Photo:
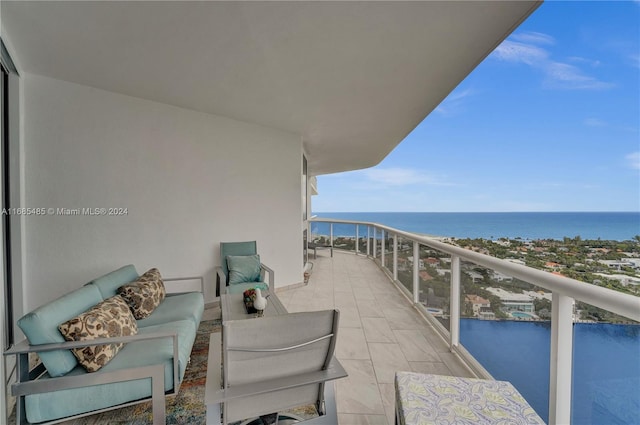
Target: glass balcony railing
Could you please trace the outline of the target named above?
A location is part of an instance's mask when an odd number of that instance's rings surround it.
[[[629,423],[626,418],[640,418],[640,401],[636,393],[640,385],[640,326],[593,323],[593,317],[618,317],[630,322],[640,322],[640,298],[487,255],[427,237],[396,229],[380,224],[316,218],[310,221],[311,240],[322,240],[333,244],[334,248],[365,255],[374,260],[430,323],[448,340],[450,351],[460,355],[477,376],[511,381],[548,423]],[[585,358],[602,355],[602,348],[593,345],[608,337],[607,364],[593,370],[583,367]]]

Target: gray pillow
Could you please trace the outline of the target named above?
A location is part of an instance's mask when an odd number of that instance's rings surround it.
[[[240,283],[260,281],[260,257],[257,255],[241,256],[227,256],[226,259],[229,272],[229,285]]]

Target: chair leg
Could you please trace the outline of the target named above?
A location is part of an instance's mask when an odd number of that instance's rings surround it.
[[[313,418],[302,422],[305,425],[309,424],[318,425],[335,425],[338,423],[337,418],[337,408],[335,398],[334,381],[330,381],[324,383],[324,415]]]

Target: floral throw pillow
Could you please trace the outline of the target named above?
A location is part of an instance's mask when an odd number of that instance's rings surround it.
[[[137,324],[128,306],[120,296],[114,296],[98,304],[87,311],[59,325],[58,328],[66,341],[88,341],[102,338],[128,336],[137,334]],[[124,345],[123,343],[98,345],[76,348],[71,350],[78,361],[88,372],[95,372],[107,364],[118,352]]]
[[[152,268],[139,277],[136,281],[130,283],[122,286],[116,290],[116,293],[122,297],[128,305],[136,319],[143,319],[149,316],[162,301],[166,295],[166,291],[160,273],[157,268]]]

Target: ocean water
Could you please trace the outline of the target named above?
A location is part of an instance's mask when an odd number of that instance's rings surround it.
[[[640,424],[640,325],[595,324],[579,323],[574,325],[573,390],[572,424],[612,425],[619,424]],[[510,381],[544,420],[548,421],[550,342],[550,322],[483,321],[474,319],[461,319],[460,330],[461,343],[496,379]]]
[[[640,233],[640,212],[533,212],[495,213],[419,213],[397,212],[360,212],[338,213],[313,213],[319,217],[379,223],[402,230],[429,235],[462,238],[475,238],[496,239],[501,237],[531,239],[560,239],[579,236],[583,239],[629,240]],[[334,225],[334,236],[353,236],[353,226]],[[323,231],[323,225],[317,223],[312,226],[312,231],[315,227]]]

